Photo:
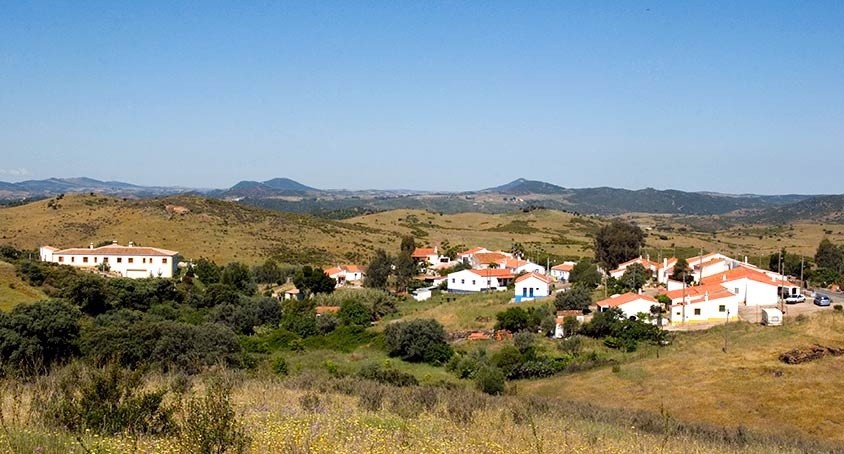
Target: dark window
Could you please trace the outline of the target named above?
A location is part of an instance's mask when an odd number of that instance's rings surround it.
[[[64,262],[64,258],[63,256],[59,256],[58,258],[58,262],[60,263]]]
[[[162,263],[164,264],[168,263],[167,258],[162,258]]]
[[[82,258],[83,263],[88,263],[88,257],[83,257],[83,260]]]
[[[117,263],[122,263],[122,257],[119,257],[115,260],[117,260]]]
[[[726,308],[725,305],[719,305],[719,312],[726,312]]]
[[[131,264],[132,262],[133,264],[133,259],[134,258],[131,257],[127,258],[127,262]]]
[[[697,316],[701,315],[701,309],[697,308],[695,309],[694,310],[694,315],[698,315]]]

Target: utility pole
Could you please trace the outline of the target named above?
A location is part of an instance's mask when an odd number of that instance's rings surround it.
[[[728,308],[724,327],[724,346],[722,350],[725,354],[727,351],[727,340],[728,342],[727,332],[730,315],[729,309]]]

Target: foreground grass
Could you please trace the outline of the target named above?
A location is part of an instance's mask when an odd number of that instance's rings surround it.
[[[839,385],[844,374],[844,357],[829,357],[801,365],[785,365],[778,360],[779,354],[790,349],[815,344],[841,347],[844,343],[844,315],[830,311],[815,315],[799,323],[790,321],[783,327],[766,327],[744,323],[731,323],[725,332],[723,326],[703,332],[683,333],[676,338],[674,344],[661,350],[660,359],[654,354],[633,358],[616,368],[604,368],[577,374],[519,383],[524,392],[606,406],[662,412],[682,420],[730,426],[744,426],[758,430],[805,434],[829,440],[844,441],[844,407],[837,404],[840,400]],[[726,336],[727,348],[723,352]]]
[[[669,420],[640,420],[644,425],[639,428],[636,417],[608,418],[597,409],[564,407],[561,402],[524,399],[516,397],[488,397],[465,391],[434,390],[424,399],[413,399],[413,393],[424,389],[393,388],[360,381],[328,381],[309,375],[281,381],[267,377],[243,379],[235,388],[231,401],[242,424],[250,438],[248,452],[261,453],[433,453],[478,452],[482,453],[549,452],[617,453],[636,452],[687,453],[746,452],[754,453],[820,451],[829,449],[822,445],[793,443],[714,428],[696,434],[671,425]],[[171,453],[186,452],[176,437],[133,437],[127,434],[101,437],[85,434],[79,436],[43,427],[26,407],[25,399],[4,399],[0,448],[2,452],[74,453],[117,453],[138,452]],[[373,405],[373,395],[380,396]]]

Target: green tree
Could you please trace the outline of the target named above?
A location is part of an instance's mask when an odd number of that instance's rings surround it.
[[[814,259],[815,263],[819,268],[823,268],[835,271],[836,273],[841,274],[844,269],[844,248],[833,244],[829,239],[825,238],[819,243]]]
[[[206,285],[220,282],[221,274],[221,268],[214,262],[205,258],[201,258],[193,264],[194,272],[201,282]]]
[[[280,284],[282,280],[282,273],[276,262],[272,259],[267,259],[264,264],[254,267],[252,273],[254,276],[256,282],[264,284]]]
[[[615,269],[619,264],[630,260],[639,256],[640,249],[644,244],[644,232],[638,226],[619,220],[613,220],[610,224],[603,226],[597,233],[594,240],[595,258],[596,262],[600,264],[607,270]]]
[[[393,261],[382,248],[375,251],[375,255],[367,268],[364,285],[369,288],[386,289],[388,280],[392,270]]]
[[[556,295],[554,304],[557,310],[573,310],[588,311],[589,307],[592,303],[592,298],[591,291],[585,287],[575,286],[567,291],[561,292]]]
[[[495,325],[495,329],[502,329],[514,332],[519,332],[529,328],[529,316],[526,310],[519,307],[511,307],[503,311],[496,314],[497,321]]]
[[[784,247],[780,252],[772,254],[769,258],[769,268],[771,271],[780,272],[786,275],[795,276],[799,276],[801,271],[802,261],[801,257],[796,254],[789,254]]]
[[[582,286],[586,288],[593,289],[599,285],[601,281],[601,276],[595,263],[588,259],[584,259],[577,262],[570,273],[569,282],[575,286]]]
[[[499,368],[487,365],[483,365],[474,373],[475,385],[476,389],[487,394],[494,395],[500,395],[504,393],[505,389],[505,377],[503,372]]]
[[[94,316],[104,312],[108,309],[108,304],[106,291],[105,280],[97,275],[85,273],[70,281],[70,285],[63,290],[62,296],[80,308],[83,313]]]
[[[670,277],[673,280],[683,282],[687,284],[691,283],[694,278],[690,268],[686,259],[684,258],[679,258],[673,268],[672,273]]]
[[[417,319],[417,320],[393,322],[386,326],[384,333],[384,343],[390,356],[398,356],[409,362],[425,362],[434,365],[446,364],[453,354],[452,348],[448,345],[445,331],[440,323],[432,319]]]
[[[341,322],[346,325],[369,326],[373,318],[370,308],[362,302],[355,300],[349,300],[342,303],[337,315]]]
[[[651,272],[638,262],[627,267],[620,280],[621,282],[626,288],[638,291],[652,276]]]
[[[293,284],[299,289],[309,295],[324,293],[329,293],[333,292],[336,286],[336,282],[321,269],[306,265],[299,270],[293,277]]]
[[[243,294],[250,295],[254,294],[255,288],[252,279],[251,272],[247,266],[238,262],[233,262],[228,264],[223,268],[220,281],[222,284],[230,286]]]
[[[67,361],[77,354],[80,331],[80,323],[81,313],[77,308],[61,301],[43,301],[32,304],[17,305],[8,313],[0,312],[0,364],[6,373],[17,373],[27,375],[48,370],[55,364]]]

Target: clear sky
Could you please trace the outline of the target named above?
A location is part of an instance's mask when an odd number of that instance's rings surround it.
[[[766,193],[844,193],[844,2],[653,1],[451,2],[236,2],[31,2],[0,0],[0,181],[80,176],[150,185],[228,187],[242,179],[259,180],[285,176],[319,188],[404,188],[442,190],[478,189],[525,177],[571,187],[603,186]]]

